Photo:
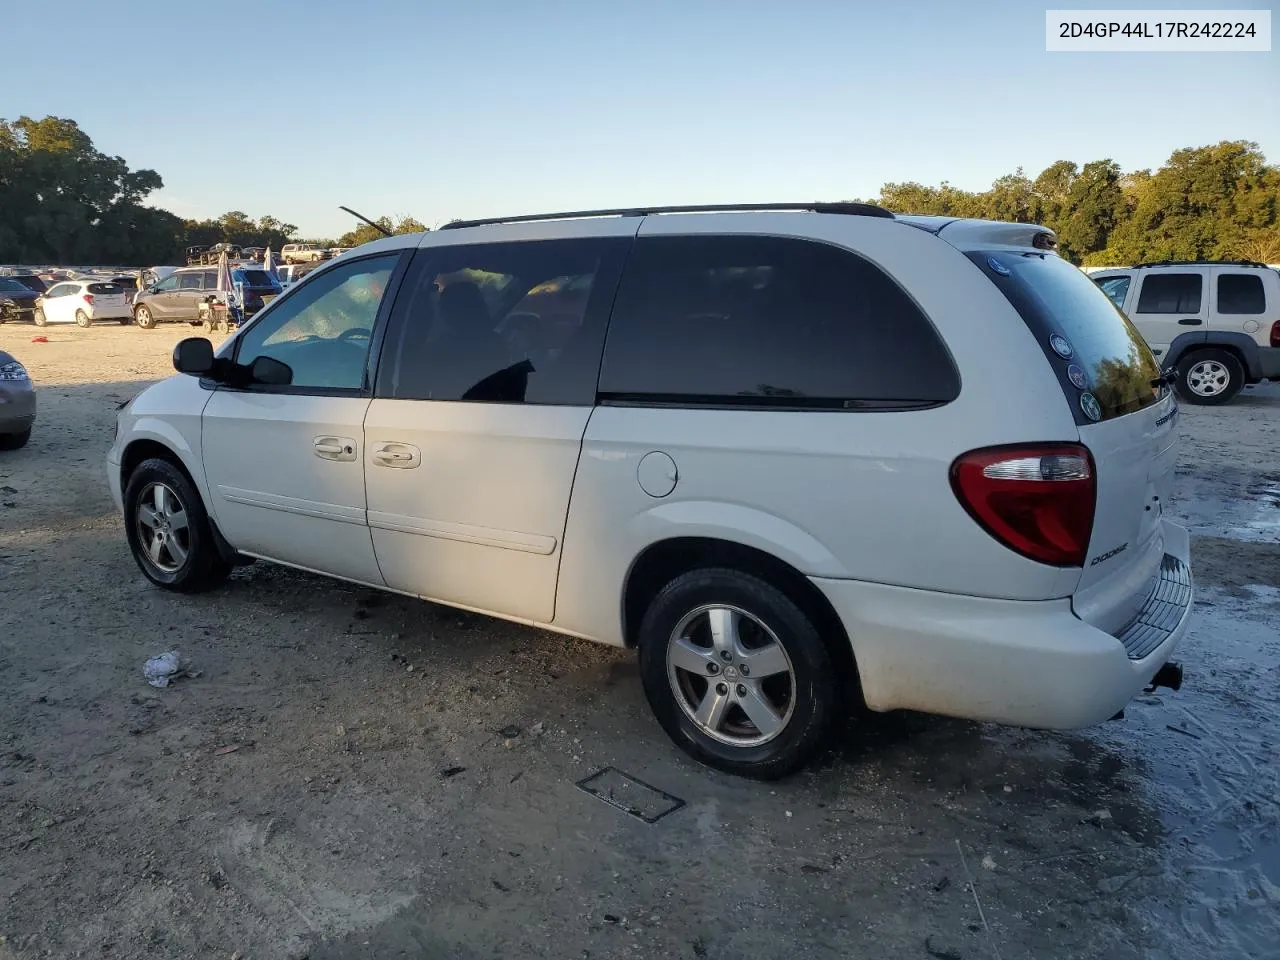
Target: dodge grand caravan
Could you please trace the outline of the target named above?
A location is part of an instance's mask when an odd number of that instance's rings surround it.
[[[639,651],[644,690],[662,728],[688,753],[719,768],[759,778],[780,777],[810,759],[845,708],[905,709],[1040,728],[1077,728],[1114,717],[1144,685],[1179,685],[1182,668],[1169,660],[1186,628],[1193,597],[1187,533],[1163,516],[1175,463],[1176,402],[1141,336],[1090,279],[1055,253],[1055,235],[1039,226],[896,215],[859,203],[788,206],[607,211],[452,224],[449,229],[377,240],[326,264],[271,303],[219,348],[191,337],[173,353],[178,375],[148,388],[121,410],[107,474],[136,563],[152,582],[176,592],[214,588],[234,565],[258,558]]]

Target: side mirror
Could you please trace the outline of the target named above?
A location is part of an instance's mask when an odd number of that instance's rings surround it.
[[[249,373],[253,382],[269,385],[291,385],[293,372],[290,366],[274,358],[267,356],[259,356],[252,361],[249,368]]]
[[[212,371],[215,361],[212,343],[208,339],[200,337],[184,338],[175,346],[172,359],[174,368],[181,373],[193,376],[204,376]]]

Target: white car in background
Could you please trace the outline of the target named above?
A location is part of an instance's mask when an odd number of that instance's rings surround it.
[[[73,323],[86,328],[97,320],[114,320],[122,324],[131,322],[132,314],[127,291],[121,285],[101,280],[71,280],[53,284],[36,302],[33,320],[39,327],[51,323]]]

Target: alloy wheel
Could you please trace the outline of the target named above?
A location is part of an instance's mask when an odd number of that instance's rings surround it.
[[[755,747],[774,739],[786,728],[795,706],[796,694],[795,668],[776,634],[758,618],[744,609],[728,605],[706,605],[693,610],[679,622],[669,637],[666,655],[668,679],[680,709],[705,735],[733,747]]]
[[[149,561],[158,570],[167,574],[177,573],[186,562],[191,550],[190,532],[186,510],[176,492],[166,484],[158,481],[149,484],[141,490],[136,511],[136,522],[139,541]]]

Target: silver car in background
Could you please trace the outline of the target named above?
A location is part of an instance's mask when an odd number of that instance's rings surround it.
[[[36,402],[33,382],[23,365],[5,351],[0,350],[0,450],[12,450],[24,446],[29,439],[36,412]]]

